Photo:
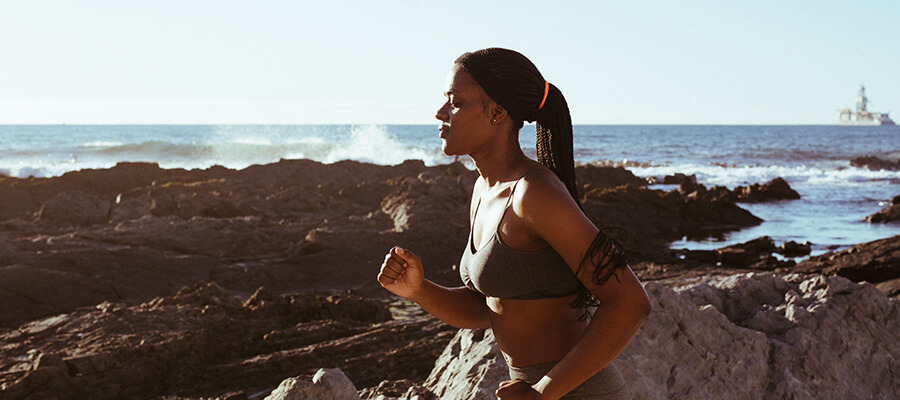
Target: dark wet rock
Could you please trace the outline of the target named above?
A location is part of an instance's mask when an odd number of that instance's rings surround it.
[[[755,184],[748,186],[738,186],[734,190],[730,190],[723,186],[716,186],[710,189],[701,184],[697,183],[695,179],[688,179],[681,182],[679,188],[679,192],[687,196],[699,198],[714,201],[721,201],[753,203],[786,200],[800,199],[800,195],[790,187],[784,179],[779,177],[763,184]]]
[[[647,186],[648,182],[646,180],[636,176],[630,171],[621,167],[604,166],[589,164],[576,167],[576,185],[583,194],[593,189],[599,189],[613,188],[624,185],[643,186]]]
[[[799,263],[792,271],[807,273],[819,273],[831,276],[836,275],[842,276],[856,282],[880,283],[900,278],[900,235],[858,245],[848,249],[836,252],[830,252],[809,258]]]
[[[779,246],[776,251],[782,255],[786,257],[801,257],[809,255],[811,252],[811,248],[812,244],[806,240],[803,244],[799,244],[793,241],[788,241]]]
[[[881,170],[896,171],[900,170],[900,160],[896,161],[887,160],[871,156],[863,156],[861,157],[856,157],[850,161],[850,165],[856,167],[864,167],[870,170],[876,171]]]
[[[697,185],[697,180],[696,175],[688,175],[680,173],[674,173],[676,174],[665,176],[662,180],[661,184],[687,185]]]
[[[771,270],[780,266],[793,265],[779,261],[770,255],[777,250],[773,240],[766,235],[749,241],[728,246],[713,250],[682,250],[678,252],[684,262],[696,264],[713,264],[727,269],[734,268],[739,269],[743,268]]]
[[[790,187],[788,183],[782,178],[778,177],[764,184],[754,184],[746,187],[740,186],[733,191],[737,194],[737,201],[755,203],[773,201],[800,199],[800,195]]]
[[[864,218],[865,221],[871,223],[896,223],[900,222],[900,196],[896,196],[891,200],[891,205],[871,215]]]
[[[619,188],[592,191],[587,194],[584,206],[586,212],[600,227],[620,227],[627,231],[629,237],[646,238],[657,238],[663,240],[674,240],[684,236],[693,237],[705,237],[758,224],[763,221],[729,201],[711,201],[700,198],[685,196],[676,191],[666,192],[627,185]]]
[[[781,269],[785,269],[790,268],[796,265],[796,262],[792,260],[782,260],[772,255],[765,256],[755,263],[748,266],[748,268],[752,270],[773,271]]]

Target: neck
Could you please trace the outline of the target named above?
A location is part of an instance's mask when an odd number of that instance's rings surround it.
[[[524,172],[523,170],[530,167],[534,162],[525,155],[521,149],[516,135],[512,131],[505,134],[499,134],[504,139],[495,141],[492,145],[480,153],[470,155],[479,173],[483,178],[488,186],[492,186],[499,182],[503,182],[518,178]]]

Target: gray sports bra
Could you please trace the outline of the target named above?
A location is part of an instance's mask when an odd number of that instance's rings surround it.
[[[481,249],[475,250],[472,228],[460,262],[460,275],[463,282],[468,288],[490,297],[517,299],[535,299],[565,297],[576,293],[582,286],[563,258],[550,246],[538,250],[530,251],[516,250],[504,244],[499,234],[499,225],[510,205],[517,182],[512,187],[502,216],[489,241]],[[480,206],[480,199],[475,211],[475,217]]]

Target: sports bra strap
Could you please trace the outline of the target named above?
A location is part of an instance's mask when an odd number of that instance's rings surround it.
[[[529,172],[542,169],[543,168],[537,167],[536,168],[532,168],[524,172],[516,181],[511,188],[507,200],[503,213],[500,218],[495,229],[495,230],[499,236],[499,229],[501,225],[506,213],[510,206],[514,195],[514,191],[518,184]]]
[[[504,208],[508,208],[511,204],[515,189],[518,184],[529,172],[542,169],[543,168],[537,167],[536,168],[532,168],[524,172],[515,182],[510,190],[510,193],[507,200],[506,207]]]

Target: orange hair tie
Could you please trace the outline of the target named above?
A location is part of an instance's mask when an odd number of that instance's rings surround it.
[[[541,102],[537,110],[541,110],[544,105],[548,95],[549,87],[549,82],[545,80],[545,84],[542,101]]]

